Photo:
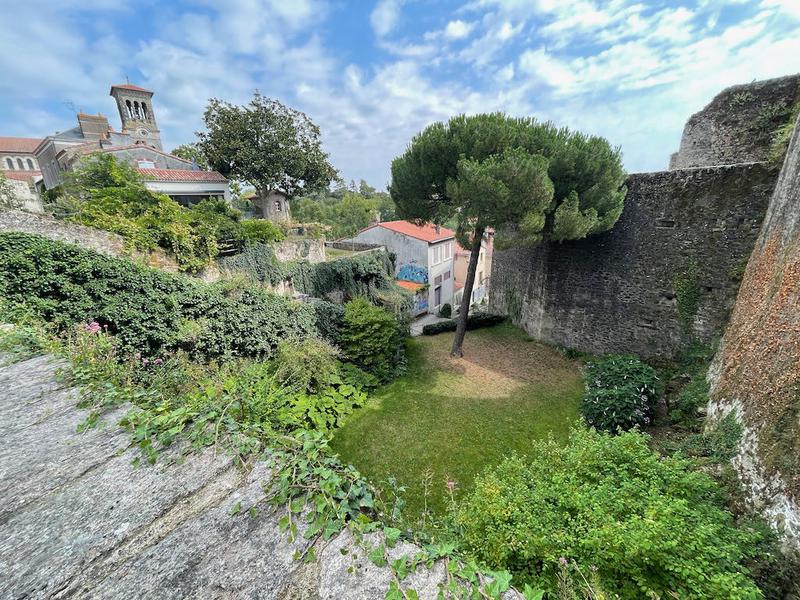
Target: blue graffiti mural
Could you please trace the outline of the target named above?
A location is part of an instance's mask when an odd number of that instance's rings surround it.
[[[428,270],[424,267],[412,263],[400,265],[396,278],[402,280],[423,284],[428,284]]]
[[[415,297],[413,310],[414,314],[427,310],[428,306],[428,296],[427,292],[419,293],[419,291]]]

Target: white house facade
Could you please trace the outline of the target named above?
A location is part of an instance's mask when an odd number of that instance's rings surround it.
[[[453,304],[454,274],[453,261],[455,246],[454,232],[448,229],[428,224],[422,226],[406,221],[392,221],[372,225],[346,241],[368,244],[383,245],[396,256],[395,267],[395,275],[398,285],[414,293],[415,299],[413,314],[435,313],[445,304]]]

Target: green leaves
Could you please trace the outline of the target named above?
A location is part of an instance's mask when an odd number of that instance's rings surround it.
[[[276,100],[269,99],[256,92],[248,105],[238,106],[212,98],[203,116],[207,131],[198,133],[198,146],[212,167],[228,177],[248,182],[259,190],[280,190],[291,196],[303,191],[325,188],[338,175],[322,149],[319,129],[305,114],[287,107]]]

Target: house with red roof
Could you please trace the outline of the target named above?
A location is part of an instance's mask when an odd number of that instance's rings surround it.
[[[428,223],[420,225],[409,221],[390,221],[376,223],[364,229],[352,238],[342,241],[384,246],[395,255],[395,278],[399,286],[413,293],[415,298],[413,314],[417,315],[427,312],[435,313],[445,304],[453,304],[454,276],[453,261],[455,245],[455,234],[451,229]]]

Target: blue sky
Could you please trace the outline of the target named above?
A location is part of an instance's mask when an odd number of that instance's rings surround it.
[[[243,104],[256,89],[306,113],[321,127],[325,147],[345,180],[364,178],[379,188],[388,184],[390,160],[405,148],[412,135],[431,122],[457,114],[501,110],[514,115],[529,115],[600,135],[621,147],[629,171],[665,169],[669,154],[677,148],[684,121],[726,86],[800,71],[800,0],[398,0],[200,0],[191,2],[95,0],[0,0],[0,135],[41,136],[74,126],[74,107],[105,114],[118,126],[114,103],[108,95],[110,84],[129,80],[155,91],[153,104],[166,148],[193,140],[209,96]]]

